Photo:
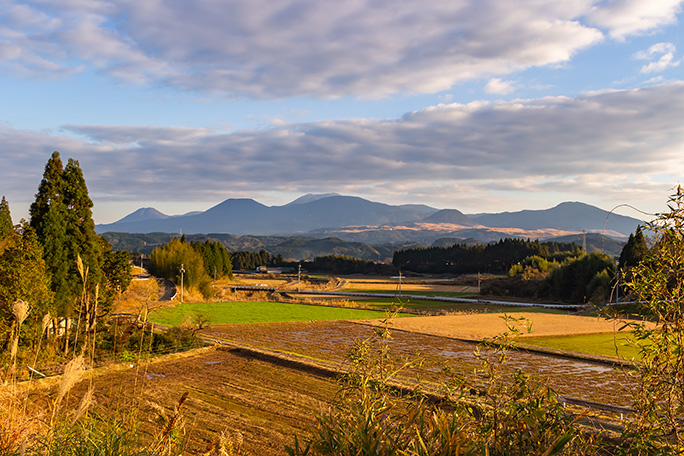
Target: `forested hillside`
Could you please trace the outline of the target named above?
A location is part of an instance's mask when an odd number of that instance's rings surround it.
[[[491,273],[506,273],[515,264],[530,256],[536,255],[543,258],[561,260],[567,257],[579,254],[581,249],[577,244],[569,243],[544,242],[507,238],[495,243],[484,245],[475,245],[457,244],[450,247],[436,247],[399,250],[395,252],[392,264],[401,270],[425,273],[444,273],[459,274],[484,272]]]

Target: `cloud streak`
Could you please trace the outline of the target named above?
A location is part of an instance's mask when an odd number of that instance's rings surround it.
[[[425,3],[399,1],[389,4],[380,0],[329,2],[314,0],[193,1],[123,0],[111,3],[92,0],[55,2],[0,0],[0,68],[22,76],[61,78],[91,68],[128,83],[164,85],[188,91],[260,98],[310,97],[331,98],[344,96],[379,97],[397,93],[432,93],[448,89],[460,82],[493,74],[503,75],[526,68],[566,63],[575,53],[605,40],[605,33],[619,40],[675,22],[682,0],[641,1],[637,0],[594,1],[586,0],[519,2],[502,2],[498,0],[436,0]]]
[[[684,111],[684,82],[638,89],[595,93],[576,98],[556,97],[495,103],[445,104],[410,113],[393,120],[357,119],[291,124],[265,130],[244,130],[226,134],[200,128],[65,125],[64,129],[88,141],[48,133],[17,130],[0,125],[0,140],[3,144],[0,167],[14,170],[3,177],[7,197],[25,200],[36,191],[44,163],[53,149],[80,161],[92,194],[98,201],[220,201],[228,197],[277,191],[295,193],[333,191],[363,195],[384,201],[412,199],[443,207],[457,207],[488,199],[491,206],[495,194],[522,193],[533,199],[533,194],[555,192],[587,196],[586,201],[600,193],[607,198],[623,196],[620,202],[630,201],[657,187],[661,192],[676,182],[663,182],[663,175],[684,176],[681,152],[684,148],[684,133],[678,116]]]
[[[651,46],[650,46],[648,50],[635,53],[634,58],[642,60],[648,60],[651,62],[641,67],[641,72],[646,74],[665,71],[666,69],[676,67],[681,63],[681,60],[675,60],[676,47],[671,43],[657,43]]]

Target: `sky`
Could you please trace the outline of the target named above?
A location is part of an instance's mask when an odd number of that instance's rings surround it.
[[[422,204],[470,213],[546,209],[565,201],[581,201],[608,210],[625,203],[649,214],[666,210],[667,196],[684,178],[684,0],[292,0],[33,0],[0,0],[0,193],[7,198],[15,223],[26,217],[51,152],[78,160],[86,178],[96,223],[110,223],[142,207],[153,207],[169,215],[207,209],[229,198],[252,198],[266,205],[283,205],[306,193],[338,193],[390,204]],[[617,212],[641,218],[641,214],[623,205]]]

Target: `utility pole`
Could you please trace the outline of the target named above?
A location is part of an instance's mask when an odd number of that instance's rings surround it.
[[[298,292],[301,292],[301,263],[299,263],[298,266]]]
[[[478,295],[481,294],[481,275],[479,271],[478,274]]]
[[[182,264],[180,269],[181,277],[181,292],[180,301],[182,304],[183,300],[183,286],[185,269],[184,268],[184,264]]]
[[[391,278],[397,278],[398,280],[398,286],[397,288],[398,292],[398,296],[401,297],[401,280],[403,277],[401,271],[399,271],[399,275],[390,277]]]

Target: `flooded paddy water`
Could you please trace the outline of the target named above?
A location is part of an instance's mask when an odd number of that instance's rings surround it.
[[[252,346],[258,348],[295,354],[321,361],[344,362],[355,341],[371,338],[373,341],[376,328],[355,322],[334,321],[330,322],[308,322],[262,323],[231,325],[216,325],[205,328],[204,333],[224,340]],[[575,398],[622,406],[630,406],[634,382],[627,371],[622,368],[614,368],[606,364],[515,350],[509,350],[506,369],[512,370],[518,368],[526,373],[546,379],[551,387],[560,394]],[[391,337],[388,341],[393,356],[402,360],[421,360],[420,377],[430,382],[442,382],[447,379],[441,373],[446,366],[453,372],[460,375],[472,375],[481,365],[474,352],[477,348],[477,344],[444,337],[400,331],[391,331]]]

